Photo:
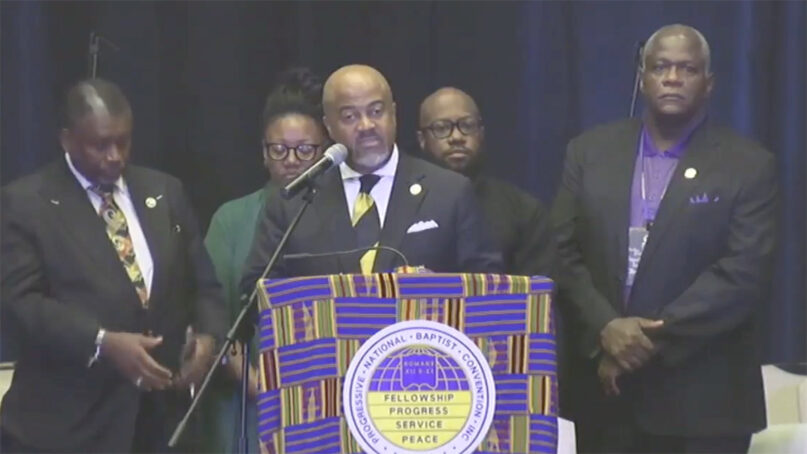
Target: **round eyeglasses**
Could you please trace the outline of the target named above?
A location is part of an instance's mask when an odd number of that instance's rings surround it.
[[[281,143],[264,142],[264,148],[269,158],[276,161],[282,161],[286,159],[291,151],[293,152],[297,160],[304,161],[309,161],[314,158],[321,145],[317,144],[301,144],[294,147],[291,147]]]

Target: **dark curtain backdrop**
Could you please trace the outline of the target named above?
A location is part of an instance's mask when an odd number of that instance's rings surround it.
[[[2,2],[2,63],[0,103],[2,122],[2,180],[4,184],[61,155],[56,142],[58,103],[68,84],[87,74],[87,44],[92,29],[116,44],[118,51],[102,44],[98,75],[120,83],[131,99],[135,113],[134,162],[161,169],[183,179],[204,225],[220,203],[255,190],[264,180],[259,147],[261,105],[278,72],[292,64],[308,65],[324,75],[344,64],[360,62],[375,66],[389,78],[398,106],[398,144],[413,152],[418,104],[424,96],[442,85],[455,85],[471,93],[479,103],[487,125],[489,169],[550,203],[559,180],[565,145],[571,137],[596,124],[628,115],[636,44],[664,24],[680,22],[698,27],[710,42],[717,83],[712,102],[712,118],[758,140],[778,156],[784,213],[774,295],[765,310],[766,342],[763,349],[767,361],[807,360],[805,276],[805,179],[807,168],[805,157],[805,3],[800,1],[690,2],[675,1],[629,2],[454,2],[442,1],[370,2]]]

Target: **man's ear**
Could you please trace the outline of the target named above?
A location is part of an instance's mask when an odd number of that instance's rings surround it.
[[[328,122],[328,118],[327,115],[323,115],[322,120],[323,123],[325,127],[329,137],[333,140],[333,136],[332,132],[331,127]]]
[[[417,140],[420,147],[421,151],[426,152],[426,141],[424,133],[420,130],[419,130],[417,131],[416,132]]]
[[[707,75],[707,79],[706,94],[707,99],[710,98],[713,90],[715,81],[715,77],[714,73],[711,73]]]

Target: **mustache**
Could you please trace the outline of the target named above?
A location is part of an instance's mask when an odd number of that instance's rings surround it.
[[[381,139],[380,135],[373,131],[369,132],[359,133],[356,138],[356,140],[360,140],[373,138],[374,139]]]

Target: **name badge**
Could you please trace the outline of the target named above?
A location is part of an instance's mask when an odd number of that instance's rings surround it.
[[[649,232],[647,228],[643,227],[629,227],[628,261],[626,285],[629,286],[633,285],[635,277],[647,239]]]

